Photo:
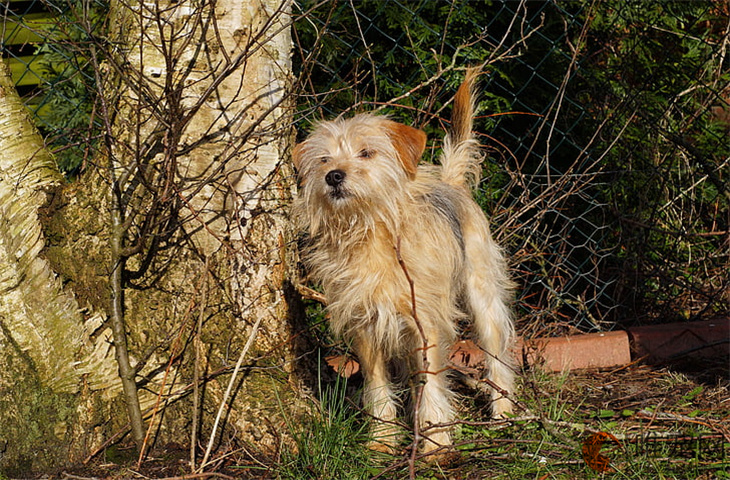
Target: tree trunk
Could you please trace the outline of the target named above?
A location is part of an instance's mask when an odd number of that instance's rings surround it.
[[[220,440],[242,442],[257,449],[275,448],[284,426],[281,405],[294,406],[289,310],[284,287],[290,273],[291,239],[287,214],[293,179],[287,153],[291,137],[289,4],[275,0],[218,0],[215,4],[183,1],[112,4],[110,52],[101,43],[91,55],[96,62],[100,112],[106,136],[106,149],[78,182],[62,187],[44,210],[45,189],[59,185],[61,180],[39,137],[23,141],[25,152],[10,150],[4,129],[24,118],[23,132],[31,130],[14,90],[5,78],[0,95],[15,95],[14,110],[6,112],[9,102],[0,102],[0,141],[4,154],[0,162],[0,353],[0,420],[3,424],[0,441],[7,443],[0,470],[11,475],[46,472],[85,458],[115,434],[130,432],[112,340],[119,356],[119,335],[124,334],[132,377],[144,418],[145,446],[170,442],[211,445],[206,457],[213,460]],[[236,362],[241,365],[229,397],[225,394]],[[213,428],[219,409],[225,420]],[[206,452],[198,451],[191,460],[199,462]],[[123,323],[112,323],[116,309]],[[118,264],[120,277],[110,276]]]
[[[81,395],[84,383],[100,388],[112,378],[102,348],[96,348],[90,336],[99,320],[98,316],[90,315],[85,319],[73,294],[65,288],[42,254],[45,242],[40,216],[48,198],[63,180],[11,82],[9,71],[4,62],[0,62],[0,164],[0,425],[0,448],[4,450],[0,468],[11,475],[63,464],[69,460],[75,438],[83,432],[88,411],[85,396]]]

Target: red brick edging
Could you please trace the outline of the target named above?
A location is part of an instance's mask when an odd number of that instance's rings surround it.
[[[643,360],[649,362],[662,362],[674,360],[686,355],[701,358],[730,359],[730,318],[720,318],[712,320],[696,322],[678,323],[630,328],[626,331],[618,331],[551,338],[519,339],[515,348],[516,357],[521,364],[526,361],[529,365],[541,364],[543,368],[553,371],[594,368],[607,368],[625,365],[634,360]]]

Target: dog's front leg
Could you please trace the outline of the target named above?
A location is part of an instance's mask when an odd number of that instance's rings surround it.
[[[420,448],[424,454],[443,447],[447,447],[451,445],[450,427],[449,423],[453,421],[454,415],[451,403],[451,394],[448,384],[444,350],[438,341],[439,337],[435,330],[426,329],[425,333],[428,346],[426,350],[427,369],[423,364],[423,349],[419,348],[415,353],[416,357],[416,363],[419,367],[418,378],[421,388],[420,399],[416,390],[416,401],[421,403],[418,406],[418,422],[424,438]],[[438,454],[434,460],[438,460],[443,454]]]
[[[371,430],[372,438],[369,447],[374,450],[390,453],[395,453],[399,438],[399,429],[394,423],[396,419],[397,406],[388,373],[387,366],[383,352],[379,351],[373,343],[372,338],[363,337],[356,339],[353,346],[360,362],[364,378],[364,385],[363,402],[365,410],[373,417],[373,425]]]

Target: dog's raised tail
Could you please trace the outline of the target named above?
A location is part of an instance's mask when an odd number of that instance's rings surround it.
[[[444,140],[443,153],[441,160],[442,168],[442,180],[450,185],[472,188],[476,186],[480,180],[482,156],[480,152],[478,143],[472,133],[474,116],[476,107],[476,95],[475,88],[476,80],[480,72],[478,68],[468,68],[464,80],[454,97],[451,127]]]

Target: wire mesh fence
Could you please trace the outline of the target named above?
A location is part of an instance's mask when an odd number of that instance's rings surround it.
[[[3,59],[9,64],[14,83],[50,147],[54,149],[59,166],[66,172],[75,172],[89,155],[94,145],[93,111],[94,107],[94,74],[83,51],[90,46],[87,32],[96,30],[102,23],[106,7],[104,2],[93,0],[89,2],[71,1],[10,0],[0,7],[0,13],[3,17],[1,50]],[[99,25],[81,25],[82,17],[85,22],[95,22]]]
[[[727,48],[730,25],[728,6],[714,2],[559,2],[421,1],[379,0],[318,2],[303,0],[293,6],[294,63],[298,92],[297,122],[303,132],[314,121],[356,111],[381,110],[402,121],[425,129],[436,146],[449,117],[449,101],[467,65],[483,65],[481,112],[476,129],[488,156],[477,199],[491,217],[494,232],[508,251],[519,288],[516,309],[521,334],[531,336],[609,330],[628,323],[701,318],[726,313],[729,307],[730,195],[728,188],[730,119]],[[101,26],[105,13],[104,3],[60,0],[9,1],[3,7],[2,57],[10,64],[15,83],[66,171],[81,169],[94,144],[93,74],[80,55],[94,26],[78,27],[78,9],[93,8]]]

